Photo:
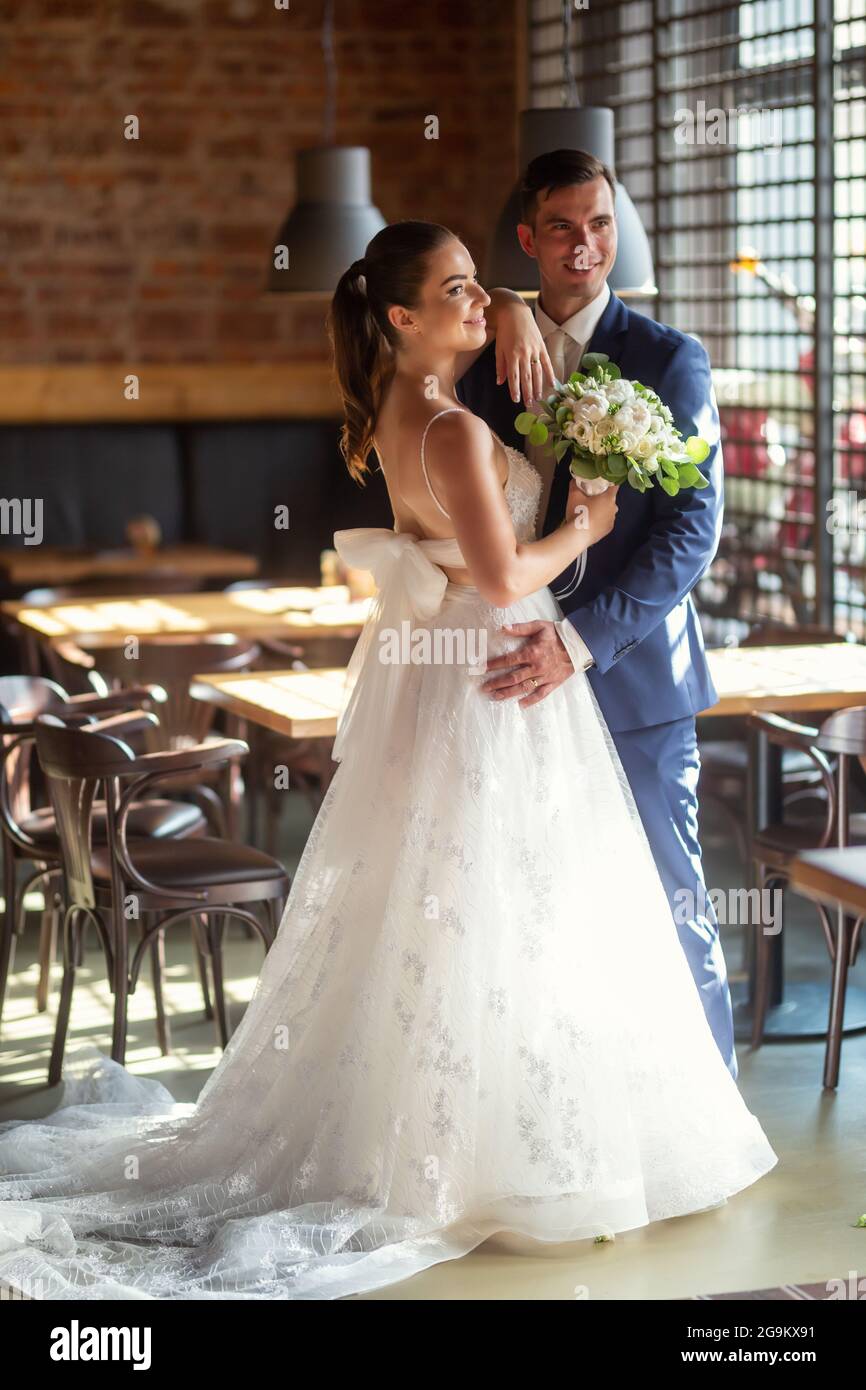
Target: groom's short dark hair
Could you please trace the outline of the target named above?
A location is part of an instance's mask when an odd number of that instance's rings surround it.
[[[521,221],[532,226],[538,208],[539,194],[575,184],[590,181],[600,176],[606,179],[614,196],[616,189],[614,170],[586,151],[575,149],[561,149],[539,155],[528,164],[522,175],[520,187]]]

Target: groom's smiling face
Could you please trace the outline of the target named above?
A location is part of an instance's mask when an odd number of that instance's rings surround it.
[[[517,231],[523,251],[538,261],[542,304],[561,303],[566,300],[574,301],[573,311],[596,297],[614,264],[617,250],[617,230],[613,194],[607,178],[599,177],[552,190],[542,190],[538,195],[532,224],[519,224]]]

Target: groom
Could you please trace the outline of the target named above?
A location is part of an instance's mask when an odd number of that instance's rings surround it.
[[[551,584],[565,620],[521,625],[523,665],[510,672],[515,652],[489,661],[488,670],[502,669],[482,686],[494,698],[525,698],[528,675],[545,688],[525,704],[545,697],[577,671],[585,668],[629,781],[710,1027],[730,1072],[737,1077],[730,996],[717,919],[705,889],[698,832],[697,788],[700,763],[694,715],[717,702],[691,591],[714,557],[720,536],[723,490],[719,425],[706,350],[694,339],[629,309],[609,288],[606,280],[616,258],[615,179],[610,169],[582,150],[561,150],[539,156],[528,165],[522,181],[519,238],[523,251],[537,261],[541,288],[534,312],[557,377],[564,381],[587,351],[606,353],[626,377],[653,388],[670,410],[682,436],[701,435],[712,447],[701,469],[710,483],[705,489],[686,489],[673,499],[656,485],[641,494],[627,484],[619,488],[614,529],[586,553],[586,571],[577,585],[574,565]],[[529,453],[544,480],[540,514],[545,535],[562,522],[570,483],[565,459],[557,467],[542,449],[527,448],[513,423],[522,406],[511,398],[508,382],[496,382],[495,344],[491,344],[458,383],[457,396],[510,444]]]

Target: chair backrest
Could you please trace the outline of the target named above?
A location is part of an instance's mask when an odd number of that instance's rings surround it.
[[[824,751],[864,758],[866,754],[866,706],[853,706],[835,711],[821,724],[815,745]]]
[[[67,692],[56,682],[44,677],[25,675],[0,676],[0,726],[17,722],[31,722],[40,714],[66,703]]]
[[[16,725],[30,724],[41,714],[61,707],[66,702],[66,693],[60,685],[42,676],[0,676],[0,797],[4,815],[18,826],[33,808],[33,791],[31,775],[32,743],[13,742],[16,738]]]
[[[117,801],[117,784],[111,773],[118,772],[136,756],[131,747],[118,737],[102,732],[95,725],[85,729],[68,727],[54,715],[44,714],[36,722],[35,736],[38,760],[45,775],[54,812],[70,903],[85,907],[95,907],[91,859],[91,828],[93,804],[100,783],[105,782],[105,797],[108,808],[110,835],[112,814]]]
[[[242,671],[250,669],[258,659],[261,650],[256,642],[229,634],[215,634],[199,637],[165,635],[137,639],[132,651],[128,647],[92,648],[99,672],[119,685],[160,685],[168,698],[158,706],[162,747],[179,746],[188,741],[200,742],[211,729],[216,711],[214,705],[190,697],[190,681],[196,673]]]

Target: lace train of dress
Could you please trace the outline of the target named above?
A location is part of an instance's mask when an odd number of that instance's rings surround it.
[[[265,961],[251,1002],[195,1106],[177,1105],[161,1084],[136,1078],[90,1048],[69,1059],[62,1106],[44,1120],[0,1125],[0,1281],[43,1299],[330,1299],[380,1287],[467,1252],[499,1231],[505,1241],[565,1242],[623,1231],[718,1204],[770,1171],[778,1159],[721,1058],[701,1006],[625,775],[589,683],[582,672],[527,710],[480,695],[471,661],[382,662],[373,642],[402,612],[411,611],[413,630],[487,641],[489,655],[516,645],[497,631],[503,623],[560,616],[546,588],[502,612],[487,605],[476,590],[449,584],[433,560],[447,544],[375,531],[340,533],[344,553],[367,559],[380,584],[379,608],[352,660],[356,682],[339,739],[341,762],[307,842],[277,938]],[[509,502],[520,535],[532,513],[528,465],[512,453]]]

